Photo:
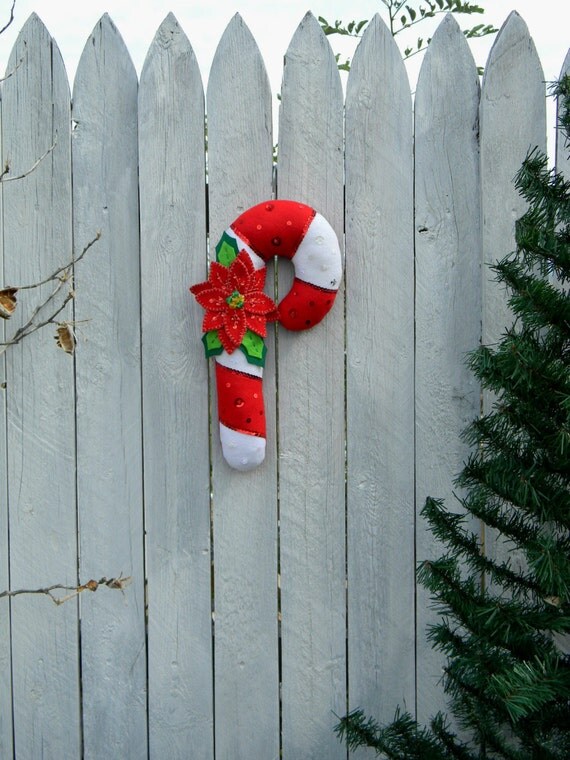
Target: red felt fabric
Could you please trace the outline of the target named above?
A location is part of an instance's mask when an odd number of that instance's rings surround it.
[[[290,259],[294,256],[316,213],[314,209],[304,204],[295,201],[285,200],[276,200],[261,203],[248,209],[231,224],[231,229],[254,250],[256,254],[266,261],[275,256],[282,256]]]
[[[286,328],[293,331],[299,331],[309,329],[320,322],[333,306],[337,291],[323,289],[301,280],[295,278],[292,288],[279,304],[279,322]]]
[[[244,433],[257,436],[266,437],[266,423],[262,387],[262,378],[254,376],[228,368],[216,362],[216,375],[219,421],[229,428]]]

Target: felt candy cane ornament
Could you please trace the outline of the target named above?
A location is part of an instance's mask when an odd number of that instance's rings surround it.
[[[223,454],[230,467],[244,471],[252,469],[265,460],[266,426],[262,387],[267,322],[277,320],[287,329],[297,331],[308,329],[319,323],[332,307],[341,281],[342,261],[338,240],[328,221],[310,206],[290,200],[272,200],[250,207],[226,229],[216,247],[216,261],[211,263],[208,281],[191,286],[190,290],[206,312],[203,322],[203,341],[207,357],[215,356],[219,426]],[[263,292],[266,274],[266,263],[276,255],[292,260],[295,275],[292,287],[278,306]]]

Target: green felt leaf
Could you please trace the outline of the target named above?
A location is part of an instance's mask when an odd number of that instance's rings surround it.
[[[245,355],[249,363],[259,366],[264,366],[267,349],[265,342],[262,338],[251,331],[247,330],[241,345],[240,348]]]
[[[207,358],[223,353],[223,347],[218,336],[217,330],[212,330],[205,333],[202,337],[202,341],[204,345]]]
[[[229,266],[233,260],[237,257],[239,251],[237,243],[235,239],[224,232],[220,240],[216,246],[217,261],[224,266]]]

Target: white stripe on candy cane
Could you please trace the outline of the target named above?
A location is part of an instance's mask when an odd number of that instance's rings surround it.
[[[232,429],[219,422],[220,437],[224,459],[233,468],[240,471],[247,471],[255,468],[265,460],[266,439],[260,436],[246,434]],[[231,355],[224,351],[215,358],[218,363],[237,372],[259,378],[263,378],[263,368],[249,363],[241,350],[237,349]]]

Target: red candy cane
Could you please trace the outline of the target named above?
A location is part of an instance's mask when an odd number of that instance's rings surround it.
[[[266,322],[277,319],[286,329],[298,331],[310,328],[319,323],[332,307],[342,278],[342,261],[338,240],[332,228],[323,216],[307,205],[288,200],[276,200],[262,203],[250,208],[238,217],[224,233],[216,249],[219,261],[211,264],[209,281],[191,287],[198,301],[206,310],[203,326],[207,355],[215,355],[219,426],[223,455],[230,466],[239,470],[249,470],[259,465],[265,458],[266,428],[262,386],[264,350],[260,350],[261,339],[266,336]],[[276,255],[292,260],[295,274],[293,285],[276,310],[272,301],[262,292],[266,263]]]

